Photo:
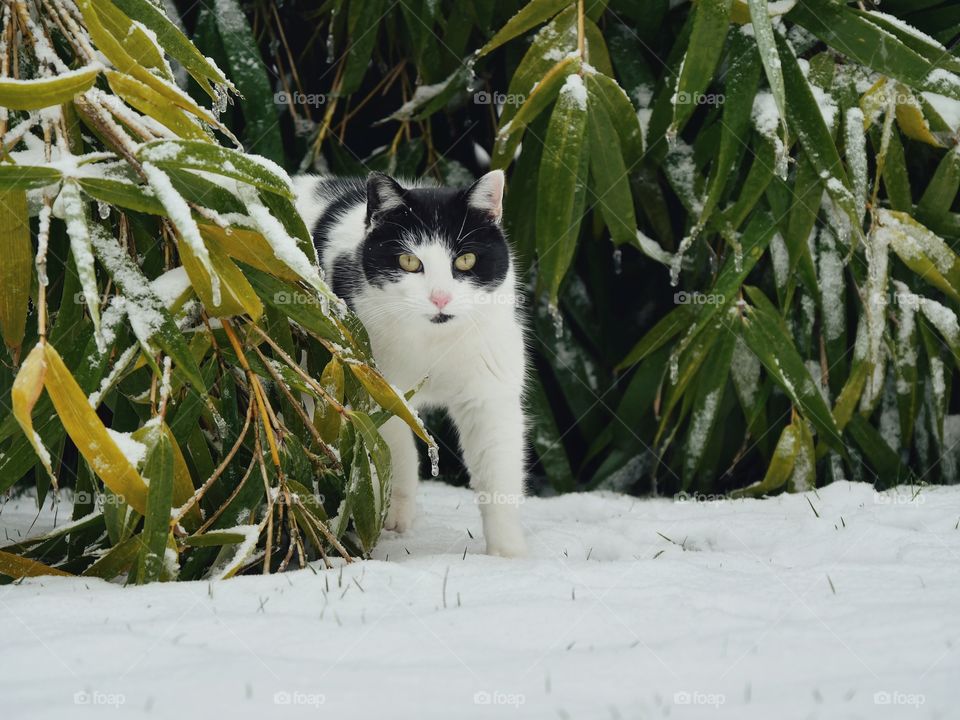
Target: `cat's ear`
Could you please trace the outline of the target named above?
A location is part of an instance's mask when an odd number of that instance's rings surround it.
[[[505,177],[502,170],[495,170],[487,173],[480,178],[467,190],[467,201],[469,206],[487,213],[495,223],[499,223],[502,216],[503,195],[505,182]]]
[[[368,177],[366,186],[367,198],[367,223],[376,215],[404,204],[404,189],[396,180],[385,174],[378,172],[372,172]]]

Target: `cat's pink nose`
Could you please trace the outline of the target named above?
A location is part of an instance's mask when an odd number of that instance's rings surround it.
[[[431,302],[436,306],[438,310],[442,310],[449,303],[452,298],[451,294],[449,292],[438,290],[433,290],[429,297]]]

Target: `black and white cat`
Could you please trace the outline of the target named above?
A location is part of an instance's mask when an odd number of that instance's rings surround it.
[[[500,226],[504,180],[502,171],[491,171],[465,190],[405,183],[375,172],[367,180],[308,176],[296,177],[297,205],[313,235],[320,263],[337,294],[345,299],[367,328],[376,362],[388,380],[403,391],[420,386],[412,401],[417,408],[444,407],[458,429],[463,454],[480,507],[488,554],[517,557],[526,553],[519,512],[524,490],[524,417],[521,400],[525,370],[525,340],[515,301],[515,277],[510,249]],[[385,527],[403,533],[413,521],[418,473],[418,459],[413,434],[401,420],[392,417],[381,430],[390,447],[394,468],[392,496]]]

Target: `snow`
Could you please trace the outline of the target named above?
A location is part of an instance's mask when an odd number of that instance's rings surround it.
[[[146,446],[132,437],[131,434],[118,432],[108,427],[107,432],[132,466],[137,467],[144,459],[146,452]]]
[[[149,162],[144,162],[141,167],[147,179],[180,235],[204,269],[211,281],[212,298],[214,305],[221,305],[220,277],[213,268],[211,259],[198,227],[192,216],[189,206],[184,198],[177,192],[169,178],[161,169]],[[162,155],[165,144],[161,144],[156,152]],[[152,151],[151,158],[156,158]],[[152,150],[158,146],[150,146]]]
[[[893,15],[874,10],[867,10],[866,14],[884,21],[891,26],[921,41],[945,52],[946,48],[940,43],[932,37],[924,33],[912,25]]]
[[[930,90],[944,94],[956,93],[960,92],[960,79],[957,75],[942,68],[936,68],[927,75],[925,80]]]
[[[244,203],[254,224],[270,245],[275,256],[321,293],[325,294],[328,290],[319,275],[317,267],[300,248],[294,239],[289,236],[280,221],[276,219],[259,199],[257,192],[253,187],[240,183],[237,187],[238,195]]]
[[[960,131],[960,101],[938,94],[930,92],[923,92],[923,97],[929,102],[944,121],[954,132]]]
[[[216,582],[166,583],[126,588],[91,578],[36,578],[0,588],[7,665],[3,677],[4,710],[13,718],[99,717],[118,706],[127,718],[216,715],[229,718],[318,717],[465,718],[717,718],[832,717],[911,718],[951,717],[956,703],[960,585],[960,487],[902,488],[878,494],[866,484],[839,482],[818,491],[763,500],[722,500],[703,494],[653,500],[604,493],[528,499],[523,508],[532,557],[521,561],[481,556],[479,514],[468,490],[427,482],[420,487],[421,514],[407,537],[387,533],[370,562]],[[35,519],[31,499],[8,501],[0,516],[12,539]],[[32,532],[50,529],[52,515],[44,512]],[[63,502],[60,521],[70,517]]]
[[[561,95],[569,95],[581,110],[586,110],[587,104],[587,91],[582,79],[579,75],[574,73],[568,76],[563,87],[560,90]]]
[[[173,304],[191,288],[191,282],[185,270],[182,266],[167,271],[150,282],[151,289],[169,311]]]

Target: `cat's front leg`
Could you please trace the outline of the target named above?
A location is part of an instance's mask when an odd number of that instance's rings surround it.
[[[458,429],[463,456],[480,509],[488,554],[506,557],[518,557],[526,554],[526,544],[521,526],[520,509],[524,496],[524,420],[519,396],[511,397],[487,398],[467,404],[450,406],[450,414]]]
[[[416,506],[415,501],[419,471],[417,450],[412,432],[405,422],[397,417],[392,417],[381,427],[381,435],[390,447],[392,472],[390,503],[384,525],[385,529],[403,533],[410,527],[414,518]]]

